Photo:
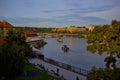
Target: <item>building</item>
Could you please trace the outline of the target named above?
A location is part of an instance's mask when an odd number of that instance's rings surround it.
[[[39,41],[41,40],[39,36],[38,36],[36,32],[32,31],[30,32],[24,32],[24,37],[25,35],[26,42],[33,46],[36,46]]]
[[[25,38],[26,38],[26,42],[39,41],[40,39],[40,38],[37,34],[36,32],[24,32]]]
[[[4,37],[7,35],[8,30],[13,29],[14,29],[14,26],[8,22],[4,20],[1,20],[0,23],[0,45],[4,43],[5,41]]]
[[[24,32],[24,35],[26,39],[26,41],[30,46],[31,47],[33,52],[34,52],[36,56],[42,59],[44,59],[44,55],[39,51],[40,50],[35,48],[40,42],[44,42],[44,40],[40,39],[40,38],[37,34],[36,32],[32,31],[30,32]]]
[[[88,31],[93,31],[94,27],[95,26],[90,25],[89,27],[88,25]]]
[[[82,32],[86,31],[86,28],[84,27],[68,27],[67,30],[68,32],[73,33],[78,32]]]
[[[8,22],[4,20],[3,20],[1,21],[0,22],[0,37],[5,37],[7,35],[7,31],[11,29],[14,29],[14,26]]]
[[[53,27],[52,32],[67,32],[72,33],[79,32],[83,32],[87,30],[85,27],[67,27],[63,28],[54,28]]]

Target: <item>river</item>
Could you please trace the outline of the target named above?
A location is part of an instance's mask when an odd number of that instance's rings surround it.
[[[63,43],[59,43],[56,39],[57,38],[53,38],[49,36],[48,36],[45,38],[43,39],[47,42],[47,46],[46,44],[43,48],[40,48],[40,50],[45,56],[45,57],[56,60],[57,61],[65,63],[76,67],[84,69],[89,70],[94,66],[98,68],[104,68],[105,66],[104,59],[106,55],[107,54],[105,54],[100,55],[96,53],[94,54],[89,52],[89,50],[88,52],[86,48],[87,44],[86,39],[82,38],[68,37],[63,37]],[[70,50],[68,52],[64,52],[61,48],[63,45],[67,45],[68,46]]]

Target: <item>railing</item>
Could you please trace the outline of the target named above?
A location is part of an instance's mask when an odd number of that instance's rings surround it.
[[[71,71],[79,74],[82,75],[86,76],[89,72],[89,71],[84,69],[73,66],[72,66],[68,64],[63,63],[58,61],[55,61],[55,60],[44,57],[44,59],[41,59],[44,61],[49,63],[60,67]]]

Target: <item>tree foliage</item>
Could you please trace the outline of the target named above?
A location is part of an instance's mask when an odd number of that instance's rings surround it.
[[[89,32],[87,41],[88,44],[87,49],[88,50],[93,53],[98,52],[99,55],[100,53],[100,55],[104,53],[107,53],[108,55],[109,56],[105,58],[113,58],[111,59],[105,59],[105,62],[109,62],[109,63],[113,62],[113,65],[116,61],[115,57],[112,57],[117,55],[118,57],[120,54],[120,21],[113,20],[111,24],[111,25],[95,26],[94,30],[91,32]],[[109,66],[111,65],[106,65]],[[114,67],[115,69],[115,66]]]
[[[22,30],[18,29],[14,30],[9,30],[8,35],[7,37],[6,35],[6,40],[7,44],[5,45],[9,45],[7,46],[14,44],[18,45],[19,47],[20,45],[20,51],[22,51],[23,52],[25,57],[33,57],[34,55],[32,52],[32,50],[29,46],[25,41],[24,32]]]
[[[30,54],[32,51],[29,47],[25,41],[24,34],[21,30],[10,30],[9,29],[8,34],[5,39],[5,43],[4,44],[0,46],[0,79],[8,79],[13,77],[19,74],[24,71],[25,61],[25,57],[30,56]]]
[[[120,78],[120,69],[119,68],[115,71],[111,69],[101,69],[93,68],[89,74],[87,76],[87,80],[119,80]]]
[[[19,27],[21,26],[15,28],[25,31],[35,31],[39,33],[51,33],[52,32],[52,28],[42,28],[44,27],[39,28],[35,27],[37,28],[33,27],[27,27],[29,26],[25,27]]]
[[[12,45],[8,47],[8,45],[5,45],[1,46],[0,51],[0,66],[1,64],[0,69],[0,78],[8,79],[13,77],[16,76],[16,75],[21,73],[22,71],[23,73],[25,63],[24,54],[18,50],[21,48],[17,45],[16,44],[12,44]]]
[[[116,65],[116,61],[117,63],[116,57],[120,58],[120,21],[113,20],[111,24],[112,25],[103,25],[95,26],[94,30],[89,32],[87,36],[87,44],[88,42],[87,50],[93,53],[97,53],[101,55],[104,53],[108,54],[107,55],[104,60],[106,63],[106,69],[94,69],[88,74],[87,79],[88,80],[100,80],[100,78],[102,75],[106,76],[106,79],[103,80],[118,80],[120,79],[119,75],[120,77],[119,72],[120,74],[120,68],[117,68]],[[112,68],[114,69],[111,69]]]

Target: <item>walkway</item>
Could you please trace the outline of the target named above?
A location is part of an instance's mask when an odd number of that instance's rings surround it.
[[[59,75],[64,77],[65,79],[70,80],[76,80],[77,75],[79,78],[79,80],[86,80],[86,76],[81,75],[70,71],[59,67],[51,64],[43,61],[39,59],[35,58],[33,59],[29,59],[29,62],[33,64],[38,65],[36,64],[44,65],[45,69],[49,71],[53,70],[54,71],[57,73],[57,69],[59,69]]]

